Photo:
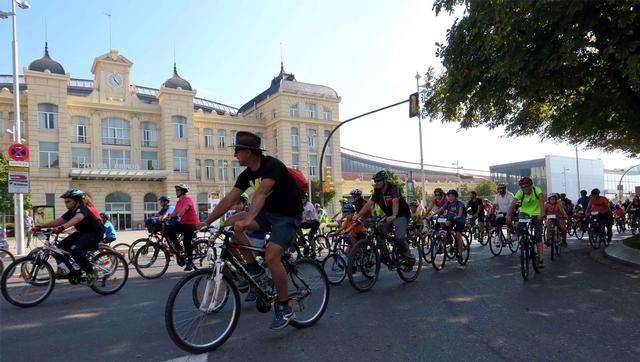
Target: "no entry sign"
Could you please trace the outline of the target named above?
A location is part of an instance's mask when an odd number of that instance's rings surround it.
[[[28,161],[29,151],[26,145],[20,144],[13,144],[9,147],[8,151],[9,157],[14,160],[19,161]]]

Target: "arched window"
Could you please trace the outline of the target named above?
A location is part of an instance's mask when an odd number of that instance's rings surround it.
[[[117,118],[103,118],[102,121],[102,140],[103,144],[120,145],[130,145],[130,132],[129,121],[123,119]]]
[[[158,205],[158,201],[156,195],[152,193],[147,193],[144,197],[143,202],[144,200],[144,210],[145,220],[150,217],[155,215],[157,213]]]
[[[127,194],[120,192],[109,193],[105,198],[105,210],[110,216],[115,228],[119,230],[130,230],[132,225],[131,218],[131,202],[130,198]]]
[[[58,108],[55,104],[41,103],[38,106],[38,127],[44,129],[56,129],[58,126]]]

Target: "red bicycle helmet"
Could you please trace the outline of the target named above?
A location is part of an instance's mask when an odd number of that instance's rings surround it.
[[[519,180],[519,186],[530,185],[534,184],[533,183],[532,179],[526,175]]]

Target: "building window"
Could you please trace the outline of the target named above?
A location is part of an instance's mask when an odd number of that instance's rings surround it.
[[[310,155],[308,156],[309,168],[309,177],[317,177],[317,165],[318,167],[317,155]]]
[[[331,153],[332,151],[332,142],[330,139],[328,143],[327,142],[327,147],[326,151],[327,153]],[[327,130],[324,130],[324,137],[325,141],[329,138],[331,131]]]
[[[42,104],[38,104],[38,127],[42,129],[54,129],[58,127],[58,108],[56,105],[44,103],[40,103]]]
[[[196,168],[195,172],[196,174],[196,178],[197,180],[201,180],[201,161],[200,159],[196,159]]]
[[[141,122],[142,140],[142,147],[157,147],[157,129],[154,123],[150,122]]]
[[[298,152],[299,141],[299,137],[298,128],[294,127],[292,127],[291,130],[291,139],[292,151]]]
[[[299,170],[300,169],[299,164],[299,154],[297,153],[293,153],[292,156],[292,168]]]
[[[330,155],[325,155],[325,165],[331,167],[332,167],[332,156]]]
[[[124,169],[129,167],[131,163],[130,150],[103,149],[102,154],[103,158],[103,162],[108,169]]]
[[[331,110],[327,108],[324,108],[323,111],[323,120],[331,120]]]
[[[205,160],[205,178],[208,179],[213,179],[214,177],[214,161],[212,160]]]
[[[314,129],[308,129],[307,133],[308,137],[308,142],[309,150],[311,151],[315,151],[317,146],[317,131]]]
[[[58,143],[44,142],[39,142],[39,168],[58,168]]]
[[[231,130],[230,134],[231,138],[231,145],[234,146],[236,145],[236,141],[237,131],[235,130]]]
[[[207,148],[212,148],[213,146],[213,131],[210,129],[204,129],[204,147]]]
[[[225,130],[218,130],[218,144],[221,149],[225,147]]]
[[[232,161],[232,173],[234,181],[236,179],[237,179],[241,172],[239,161]]]
[[[186,118],[181,116],[172,116],[172,125],[173,137],[177,139],[181,139],[185,138],[186,134]]]
[[[185,149],[174,149],[173,152],[173,171],[175,172],[179,172],[184,173],[188,172],[187,150]]]
[[[317,118],[316,117],[316,104],[312,104],[308,103],[306,104],[305,105],[305,114],[306,118],[313,119]]]
[[[273,109],[272,112],[272,119],[275,119],[277,115],[277,114],[275,109]]]
[[[226,169],[228,164],[226,160],[220,160],[218,161],[219,169],[219,179],[225,181],[227,180],[227,171]]]
[[[91,150],[88,148],[72,148],[72,168],[87,168],[91,162]]]
[[[20,112],[20,118],[21,134],[21,138],[25,138],[26,140],[26,131],[27,131],[25,127],[24,114]],[[15,123],[14,112],[9,112],[9,129],[11,129],[14,133],[15,135]]]
[[[88,123],[88,119],[81,117],[71,117],[72,129],[72,143],[89,143]]]
[[[156,195],[152,193],[148,193],[144,196],[143,200],[144,204],[144,219],[146,220],[150,217],[154,217],[157,212],[158,205],[158,201]]]
[[[197,148],[199,145],[199,132],[197,128],[195,129],[194,130],[194,146]]]
[[[48,194],[45,194],[45,202],[46,206],[55,206],[55,194],[50,193],[46,193]]]
[[[289,116],[292,117],[298,117],[298,104],[296,103],[291,105],[289,111]]]
[[[121,145],[130,145],[130,132],[129,123],[127,120],[116,118],[106,118],[102,120],[102,144]]]
[[[132,226],[131,213],[131,203],[130,198],[128,195],[121,192],[114,192],[105,197],[105,212],[110,215],[112,223],[117,230],[130,230]]]
[[[159,169],[158,158],[158,154],[157,152],[149,151],[142,151],[141,154],[142,167],[140,168],[147,170],[157,170]]]

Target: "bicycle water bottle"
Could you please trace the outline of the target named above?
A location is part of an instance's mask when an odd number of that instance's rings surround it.
[[[66,265],[62,262],[58,262],[57,265],[58,269],[63,271],[63,274],[67,274],[71,272],[70,271]]]

